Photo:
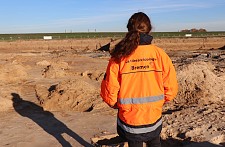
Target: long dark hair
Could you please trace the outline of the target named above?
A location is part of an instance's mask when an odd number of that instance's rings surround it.
[[[134,13],[130,18],[127,25],[128,32],[124,38],[118,43],[112,51],[111,54],[112,58],[114,58],[114,60],[118,62],[121,61],[122,58],[127,57],[132,54],[139,44],[140,38],[140,33],[149,34],[152,28],[151,22],[149,18],[146,14],[142,12],[137,12],[139,13]]]

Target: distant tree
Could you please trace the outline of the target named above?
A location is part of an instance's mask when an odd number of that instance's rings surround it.
[[[186,29],[179,31],[182,32],[189,33],[192,32],[190,33],[197,32],[207,32],[207,30],[202,28],[199,29],[193,28],[192,29],[188,30],[190,29]]]
[[[207,32],[206,29],[201,28],[197,31],[202,32]]]
[[[181,32],[186,32],[187,33],[191,31],[187,29],[183,29],[185,30],[181,30]]]
[[[195,28],[193,28],[189,31],[192,32],[197,32],[199,31]]]

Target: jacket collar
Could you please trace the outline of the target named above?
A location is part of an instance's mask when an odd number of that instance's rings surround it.
[[[140,33],[140,41],[139,45],[147,45],[151,44],[151,43],[153,39],[154,38],[150,35],[142,33]]]

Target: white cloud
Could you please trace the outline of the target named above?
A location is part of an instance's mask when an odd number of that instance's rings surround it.
[[[186,3],[175,2],[177,3],[171,3],[171,1],[166,2],[162,3],[157,2],[154,4],[150,4],[150,2],[144,3],[142,4],[144,5],[134,6],[130,6],[133,8],[129,8],[125,10],[120,10],[123,12],[141,11],[150,11],[152,13],[158,13],[174,11],[179,11],[184,10],[191,9],[208,8],[213,7],[217,4],[205,3],[207,2],[202,3],[198,2]]]

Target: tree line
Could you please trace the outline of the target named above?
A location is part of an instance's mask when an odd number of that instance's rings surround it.
[[[190,29],[185,29],[180,31],[180,32],[184,32],[188,33],[193,32],[207,32],[207,30],[202,28],[198,29],[194,28]]]

